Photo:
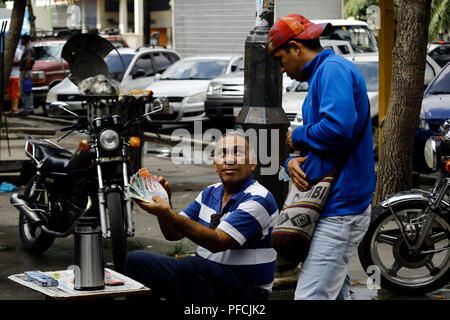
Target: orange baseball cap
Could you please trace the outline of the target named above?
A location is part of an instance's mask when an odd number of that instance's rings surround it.
[[[302,16],[297,14],[290,14],[277,20],[269,31],[269,35],[267,43],[267,49],[270,56],[281,46],[288,41],[292,39],[310,40],[318,38],[322,35],[328,34],[331,30],[331,23],[315,24]]]

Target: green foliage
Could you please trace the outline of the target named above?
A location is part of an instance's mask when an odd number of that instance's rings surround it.
[[[431,12],[429,28],[429,42],[433,41],[439,33],[448,33],[450,26],[450,0],[432,0],[431,5]],[[348,18],[352,17],[359,20],[367,20],[366,13],[366,9],[371,5],[378,5],[379,0],[344,0],[344,17]],[[397,16],[398,0],[394,0],[394,15]]]
[[[366,13],[366,9],[371,5],[378,5],[378,0],[344,0],[344,17],[347,18],[352,17],[358,20],[363,20],[363,21],[367,20]]]
[[[429,28],[429,33],[428,38],[430,42],[434,40],[439,33],[448,33],[450,26],[450,0],[433,0],[431,6],[431,14]]]
[[[183,242],[181,241],[175,244],[173,251],[170,252],[166,255],[174,257],[178,255],[182,255],[186,253],[187,251],[187,249],[185,247]]]

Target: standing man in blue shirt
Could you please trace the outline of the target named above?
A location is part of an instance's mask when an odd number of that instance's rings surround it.
[[[309,82],[309,91],[302,107],[302,114],[304,125],[287,133],[287,142],[291,149],[300,151],[301,156],[288,158],[285,162],[285,168],[295,186],[300,190],[308,190],[310,180],[322,177],[334,169],[363,128],[369,111],[367,91],[364,79],[354,64],[329,50],[324,50],[320,44],[319,37],[326,34],[331,26],[327,24],[315,24],[300,15],[291,14],[277,20],[270,30],[267,46],[269,54],[281,63],[281,70],[291,78],[301,82],[305,81]],[[350,285],[349,270],[355,251],[369,226],[372,196],[375,186],[375,176],[372,135],[370,121],[357,146],[344,165],[336,179],[313,236],[309,253],[301,267],[294,299],[350,299]]]
[[[154,197],[154,203],[136,202],[147,212],[156,216],[165,239],[175,241],[186,237],[199,245],[195,256],[178,259],[146,251],[135,251],[128,256],[125,265],[125,274],[151,288],[154,298],[163,297],[167,299],[199,301],[261,300],[266,298],[271,291],[274,278],[276,259],[276,251],[271,247],[270,236],[278,215],[278,208],[273,196],[267,189],[253,179],[252,174],[256,167],[255,155],[251,152],[247,139],[238,133],[228,133],[217,142],[214,165],[221,181],[204,189],[191,204],[180,213],[174,212],[169,203],[158,197]],[[166,180],[160,176],[160,182],[170,194],[170,188]]]

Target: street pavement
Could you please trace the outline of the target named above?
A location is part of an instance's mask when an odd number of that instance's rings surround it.
[[[7,279],[9,275],[20,273],[29,270],[40,270],[44,271],[63,270],[73,264],[73,236],[56,240],[52,247],[42,254],[34,255],[27,252],[21,246],[18,228],[18,211],[12,207],[9,201],[10,193],[0,193],[0,300],[40,300],[44,298],[42,294],[26,288]],[[143,149],[150,148],[143,158],[143,166],[149,169],[152,174],[165,176],[171,185],[174,210],[180,211],[193,201],[199,192],[208,185],[220,182],[212,165],[203,165],[191,164],[175,165],[169,157],[157,152],[158,146],[154,141]],[[133,214],[136,230],[135,236],[128,239],[128,251],[141,250],[147,250],[169,255],[180,254],[190,254],[195,252],[196,245],[187,239],[175,242],[171,242],[164,239],[160,231],[156,218],[148,214],[138,207],[134,206]],[[25,119],[15,118],[9,119],[10,136],[10,151],[3,135],[0,144],[0,161],[25,160],[23,135],[27,135],[26,128],[34,128],[33,135],[39,135],[38,127],[44,129],[45,136],[55,142],[61,134],[57,131],[64,124],[39,120],[30,117]],[[350,275],[352,282],[352,296],[354,300],[369,300],[414,299],[427,300],[443,299],[450,300],[450,288],[446,287],[425,296],[416,297],[396,296],[384,290],[368,289],[366,283],[367,277],[359,262],[356,254],[351,266]],[[275,300],[293,300],[297,269],[284,271],[277,270],[274,291],[270,299]],[[58,143],[69,150],[74,151],[83,135],[75,133]],[[106,266],[112,267],[109,241],[104,241],[104,255]],[[17,174],[0,173],[0,183],[7,180],[13,181]],[[161,149],[165,149],[167,154],[167,146],[161,145]],[[25,186],[20,186],[21,192]]]

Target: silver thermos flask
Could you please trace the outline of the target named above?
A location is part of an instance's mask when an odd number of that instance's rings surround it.
[[[77,290],[99,290],[105,288],[104,279],[104,267],[102,241],[102,233],[98,217],[80,217],[76,223],[74,231],[75,247],[74,255],[75,273],[74,288]]]

